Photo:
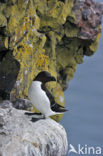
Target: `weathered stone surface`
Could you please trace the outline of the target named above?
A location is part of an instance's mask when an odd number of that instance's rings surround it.
[[[101,12],[103,16],[103,2],[99,2],[99,4],[97,1],[96,5]]]
[[[87,40],[85,39],[90,40],[95,40],[97,35],[97,34],[101,32],[101,30],[98,26],[100,23],[101,25],[101,9],[100,11],[96,5],[97,4],[92,1],[94,0],[85,0],[84,2],[82,1],[74,1],[76,2],[72,10],[72,12],[73,10],[76,18],[76,23],[79,28],[78,35],[79,38],[82,39]]]
[[[41,119],[32,123],[31,118],[25,115],[23,110],[18,110],[12,107],[12,105],[9,101],[5,101],[2,103],[0,103],[0,155],[5,156],[34,156],[65,156],[67,151],[67,138],[66,133],[63,127],[59,124],[53,120],[48,118],[49,119]]]
[[[41,70],[45,70],[50,72],[57,79],[57,83],[52,83],[47,85],[50,90],[53,94],[58,102],[59,103],[64,106],[65,102],[63,92],[68,86],[68,83],[73,77],[78,64],[83,63],[83,56],[85,55],[89,56],[95,53],[98,47],[98,44],[101,32],[101,24],[102,10],[99,5],[91,0],[67,0],[63,1],[57,0],[41,0],[43,1],[37,0],[8,0],[1,0],[0,3],[0,64],[4,64],[3,73],[6,75],[13,73],[12,74],[12,79],[13,83],[11,86],[11,81],[7,76],[6,80],[8,79],[8,86],[10,83],[10,87],[9,93],[12,101],[18,98],[28,98],[28,89],[31,82],[34,78]],[[9,56],[8,60],[12,58],[7,54],[12,52],[13,63],[16,59],[20,65],[20,69],[15,71],[9,70],[9,64],[3,60]],[[5,86],[1,85],[0,90],[4,90],[5,95]],[[62,115],[57,115],[56,120],[61,116]],[[12,64],[13,68],[17,68],[14,64]],[[15,72],[17,76],[15,81]],[[0,76],[2,80],[2,72]],[[5,99],[4,96],[2,96],[2,99]],[[4,84],[6,84],[4,79]]]

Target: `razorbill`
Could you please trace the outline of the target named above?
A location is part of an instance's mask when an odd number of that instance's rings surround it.
[[[35,78],[32,82],[28,91],[28,96],[30,100],[35,107],[36,108],[41,112],[44,117],[45,118],[53,115],[60,114],[66,111],[66,109],[62,106],[61,106],[55,102],[55,100],[53,96],[52,95],[45,86],[46,83],[52,81],[56,81],[56,79],[52,76],[51,75],[51,74],[46,71],[41,71]]]

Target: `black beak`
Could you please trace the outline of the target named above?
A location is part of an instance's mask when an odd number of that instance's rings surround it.
[[[50,81],[56,81],[55,77],[51,76],[53,77],[50,77]]]

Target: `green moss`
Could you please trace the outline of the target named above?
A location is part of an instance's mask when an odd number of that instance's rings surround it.
[[[100,36],[101,36],[101,33],[97,33],[99,34],[97,35],[95,41],[92,43],[91,44],[89,47],[90,49],[90,52],[91,50],[94,54],[98,48]]]
[[[7,25],[7,20],[4,15],[0,12],[0,27],[8,26]]]
[[[55,97],[57,103],[61,104],[63,107],[65,104],[63,89],[67,88],[68,81],[72,79],[75,71],[77,67],[77,63],[83,63],[84,49],[87,49],[86,54],[93,54],[96,50],[98,46],[98,42],[99,40],[100,34],[98,34],[96,40],[92,43],[78,39],[78,28],[76,24],[76,18],[73,13],[72,8],[74,4],[74,0],[67,0],[64,2],[56,0],[29,0],[31,1],[23,0],[10,0],[0,6],[0,33],[4,28],[4,34],[0,36],[0,50],[10,49],[13,53],[13,57],[20,63],[20,68],[16,83],[14,87],[11,92],[11,95],[16,98],[28,98],[28,89],[34,77],[42,70],[48,71],[58,79],[58,82],[54,84],[52,83],[47,85],[48,89],[52,92]],[[57,121],[61,120],[62,115],[58,115],[53,118]],[[5,33],[5,37],[3,36]],[[34,111],[35,109],[31,110]]]
[[[77,37],[78,33],[78,27],[77,29],[76,25],[72,24],[71,25],[68,21],[65,25],[65,32],[66,36],[70,38]]]

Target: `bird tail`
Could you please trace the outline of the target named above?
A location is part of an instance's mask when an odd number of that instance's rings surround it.
[[[52,105],[51,109],[56,112],[62,113],[67,111],[69,110],[65,109],[66,108],[62,106],[57,103],[56,103]]]

